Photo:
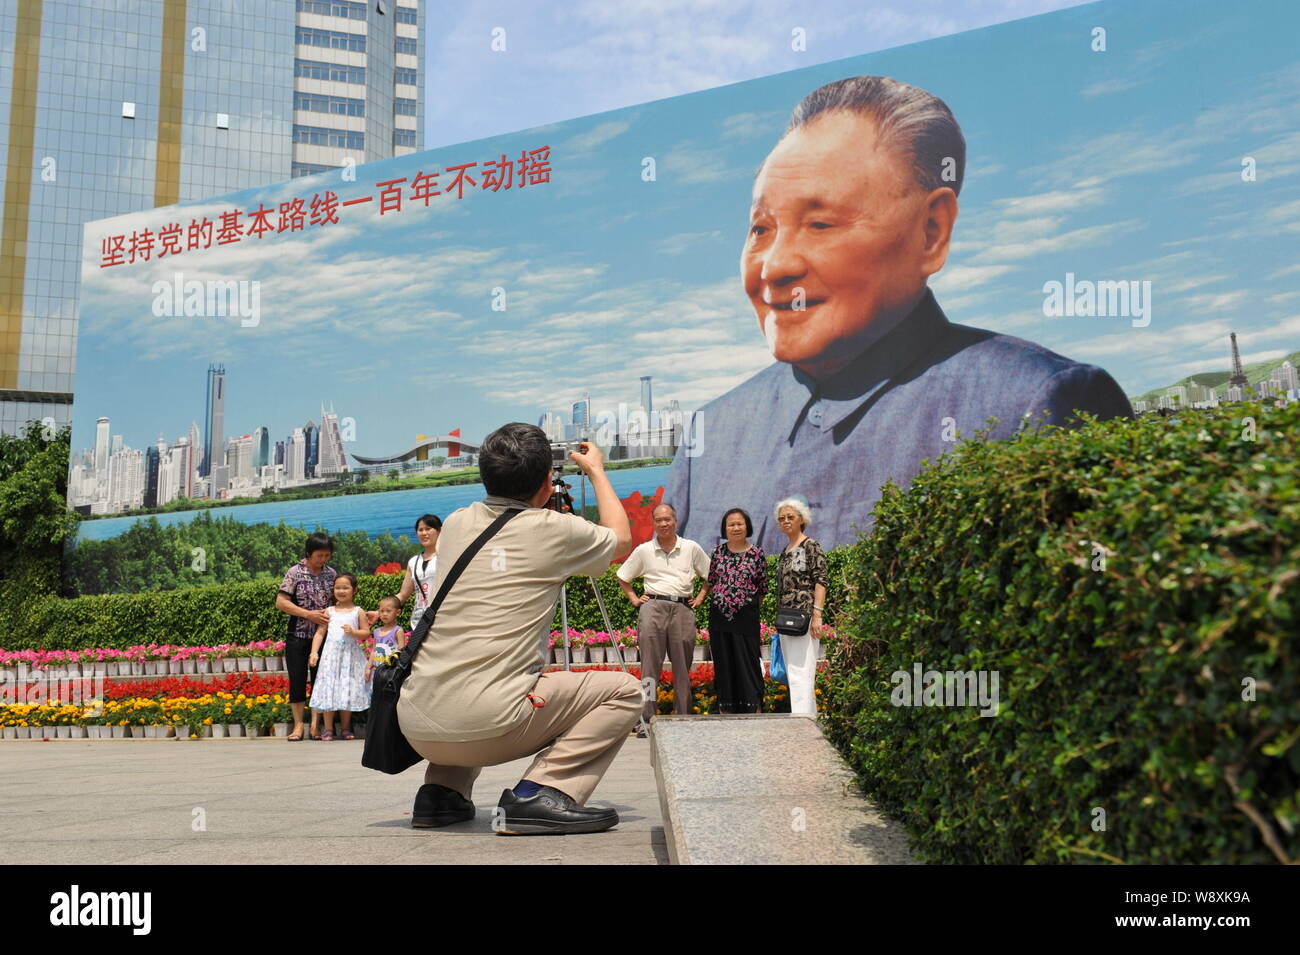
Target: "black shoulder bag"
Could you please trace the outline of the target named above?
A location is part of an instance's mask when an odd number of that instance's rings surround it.
[[[775,628],[780,635],[793,636],[801,636],[808,632],[811,624],[811,612],[790,608],[781,607],[782,581],[782,571],[781,564],[784,552],[778,558],[777,569],[778,584],[777,605],[775,620]]]
[[[362,766],[390,774],[399,774],[423,759],[411,746],[400,730],[396,707],[401,689],[440,606],[453,584],[482,546],[522,509],[509,508],[496,518],[460,556],[445,577],[433,601],[427,608],[406,646],[390,662],[376,666],[373,673],[371,706],[367,722],[362,761]]]

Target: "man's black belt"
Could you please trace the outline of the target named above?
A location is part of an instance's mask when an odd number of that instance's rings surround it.
[[[650,599],[659,600],[664,600],[681,603],[681,604],[689,606],[690,599],[686,597],[672,596],[652,594],[646,594]]]

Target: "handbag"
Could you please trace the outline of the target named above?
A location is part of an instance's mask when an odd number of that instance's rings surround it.
[[[812,614],[808,611],[781,607],[781,582],[782,578],[780,564],[778,559],[777,571],[778,583],[777,606],[775,618],[775,627],[778,633],[790,636],[802,636],[809,631]]]
[[[772,637],[770,656],[770,675],[773,681],[788,686],[789,682],[788,674],[780,642],[780,636],[779,632]]]
[[[389,774],[399,774],[423,759],[411,746],[401,731],[396,709],[401,689],[410,673],[413,661],[434,621],[438,609],[455,581],[482,546],[523,508],[509,508],[496,518],[461,554],[444,579],[433,601],[427,608],[406,646],[387,663],[374,667],[371,702],[361,763],[365,767]]]

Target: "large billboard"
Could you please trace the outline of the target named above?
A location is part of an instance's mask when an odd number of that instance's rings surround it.
[[[444,514],[482,495],[473,472],[476,443],[504,421],[535,421],[558,441],[590,437],[611,450],[616,490],[674,503],[682,535],[711,546],[726,508],[746,507],[765,550],[782,544],[773,504],[801,494],[814,514],[810,533],[830,548],[866,531],[883,482],[907,483],[924,463],[984,429],[999,439],[1024,426],[1269,395],[1299,397],[1295,161],[1300,142],[1300,14],[1292,4],[1102,3],[580,119],[93,223],[86,226],[69,504],[84,516],[70,567],[83,592],[183,587],[214,568],[187,568],[188,542],[223,540],[233,579],[283,571],[281,542],[317,526],[354,539],[353,565],[404,559],[412,549],[399,540],[423,512]]]

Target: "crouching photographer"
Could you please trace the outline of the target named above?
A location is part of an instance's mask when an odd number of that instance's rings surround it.
[[[599,509],[599,525],[550,509],[552,454],[547,435],[537,426],[512,422],[492,433],[484,440],[478,460],[487,497],[447,517],[439,538],[439,566],[451,567],[474,541],[508,511],[514,511],[471,559],[449,590],[413,662],[396,708],[401,731],[415,751],[430,762],[416,799],[411,824],[425,829],[473,819],[472,788],[481,768],[537,754],[520,783],[502,793],[493,829],[509,834],[580,833],[606,830],[619,822],[614,809],[584,806],[636,722],[643,702],[639,681],[623,671],[542,672],[549,630],[561,588],[569,575],[599,575],[632,550],[629,521],[604,471],[602,454],[593,444],[569,455],[591,481]]]

